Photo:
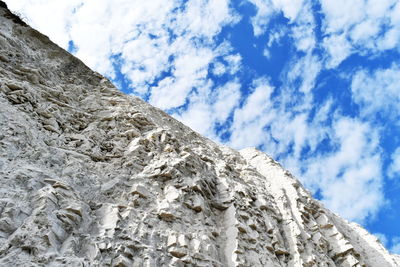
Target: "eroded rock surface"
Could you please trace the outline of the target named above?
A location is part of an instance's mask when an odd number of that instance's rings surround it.
[[[161,111],[134,97],[122,94],[105,78],[89,69],[81,62],[15,17],[7,10],[4,3],[0,3],[0,266],[264,266],[399,266],[398,258],[389,254],[379,242],[359,226],[344,220],[327,210],[306,191],[299,182],[270,157],[254,149],[246,149],[240,152],[218,145],[199,135]]]

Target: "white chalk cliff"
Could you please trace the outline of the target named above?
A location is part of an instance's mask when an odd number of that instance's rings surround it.
[[[201,136],[166,114],[135,97],[122,94],[105,78],[85,66],[82,62],[54,44],[46,37],[24,23],[7,9],[5,3],[0,3],[0,266],[233,266],[400,266],[399,257],[388,253],[376,238],[356,224],[348,222],[326,209],[294,178],[270,157],[253,148],[237,151],[217,144]]]

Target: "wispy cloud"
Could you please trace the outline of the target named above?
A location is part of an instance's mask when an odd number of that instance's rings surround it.
[[[398,106],[400,102],[400,68],[397,64],[393,64],[390,68],[383,68],[372,71],[366,69],[362,69],[355,73],[352,79],[351,87],[353,100],[360,106],[361,115],[366,116],[373,116],[378,113],[381,112],[385,113],[388,117],[392,117],[394,120],[398,120],[400,113]]]
[[[285,17],[287,18],[292,22],[297,19],[298,15],[303,7],[304,0],[271,0],[271,4],[277,9],[282,11]]]
[[[330,59],[327,63],[327,67],[336,67],[351,54],[356,52],[363,53],[366,51],[375,52],[396,48],[400,41],[400,3],[395,0],[373,0],[367,1],[359,0],[353,1],[339,0],[320,0],[321,8],[325,18],[323,21],[323,31],[325,36],[323,44],[329,55]]]
[[[314,17],[311,8],[311,2],[300,0],[291,1],[285,0],[272,0],[266,1],[252,0],[248,0],[255,7],[257,12],[251,19],[254,35],[257,37],[263,34],[268,30],[270,33],[269,24],[270,20],[275,16],[282,14],[286,18],[293,27],[285,28],[285,31],[289,30],[292,38],[294,39],[296,47],[299,51],[310,52],[315,47],[316,41],[314,31],[315,24]],[[275,40],[279,40],[284,32],[282,28],[269,35],[269,39],[267,47],[270,47]],[[268,58],[268,50],[263,51]]]
[[[304,0],[269,0],[265,1],[261,0],[248,0],[256,9],[256,14],[251,18],[251,22],[253,27],[253,32],[255,36],[259,36],[263,34],[267,31],[269,23],[273,16],[282,13],[284,17],[290,20],[290,24],[297,20],[300,16],[299,15],[306,5],[304,5]],[[299,20],[309,19],[304,17]]]
[[[269,137],[268,133],[264,129],[276,116],[271,99],[271,95],[274,89],[266,78],[261,78],[254,81],[252,87],[250,95],[246,99],[243,105],[239,108],[235,110],[232,124],[230,130],[232,134],[229,141],[230,145],[236,148],[241,148],[249,146],[259,146],[264,143],[268,143]]]
[[[331,141],[331,146],[336,148],[306,160],[307,166],[303,173],[306,178],[305,181],[308,186],[317,190],[321,190],[321,194],[324,202],[331,209],[340,213],[347,218],[362,222],[368,217],[375,214],[384,203],[384,198],[382,190],[382,175],[379,144],[379,135],[368,124],[352,119],[340,116],[334,122],[328,133]]]
[[[243,105],[235,111],[231,131],[232,133],[229,144],[235,147],[242,147],[252,145],[266,148],[267,151],[282,161],[284,165],[303,181],[314,192],[319,191],[323,201],[328,207],[349,219],[363,222],[368,218],[372,218],[385,203],[383,192],[382,171],[382,164],[380,157],[379,137],[378,132],[367,123],[338,114],[333,117],[332,123],[327,122],[331,108],[331,101],[327,102],[318,109],[315,116],[311,119],[311,109],[306,109],[299,113],[292,109],[285,109],[285,105],[276,105],[277,100],[272,95],[274,89],[265,78],[255,81],[252,92]],[[323,150],[317,149],[324,141],[329,140],[329,147]],[[304,102],[299,102],[299,106],[304,106]],[[285,101],[283,96],[279,101]],[[346,189],[349,193],[343,193]]]
[[[180,55],[177,55],[172,64],[171,70],[171,74],[159,81],[157,85],[151,88],[151,92],[150,103],[160,108],[167,109],[183,105],[187,96],[193,88],[202,88],[206,82],[206,78],[208,74],[208,69],[209,65],[213,60],[214,54],[212,50],[207,48],[197,49],[187,46],[184,54]]]
[[[273,7],[269,1],[257,0],[249,0],[249,2],[253,4],[256,8],[256,15],[251,18],[251,22],[253,27],[253,32],[255,36],[259,36],[267,31],[267,27],[271,19],[271,15],[275,12],[274,11]]]
[[[347,41],[345,34],[341,33],[342,34],[333,34],[324,38],[322,43],[327,52],[326,57],[326,67],[329,68],[335,68],[344,60],[350,55],[353,53],[353,49],[350,42]]]
[[[187,108],[172,113],[173,116],[185,123],[200,133],[217,140],[220,138],[217,133],[219,124],[223,124],[239,104],[239,101],[241,96],[240,89],[241,85],[236,81],[231,81],[221,86],[214,88],[212,84],[210,83],[200,90],[192,94],[189,98],[189,103]]]

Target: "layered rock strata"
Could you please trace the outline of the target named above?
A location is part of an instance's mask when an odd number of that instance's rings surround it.
[[[0,266],[272,266],[400,266],[399,258],[389,254],[377,240],[358,225],[346,221],[326,209],[305,190],[302,185],[270,157],[254,149],[246,149],[239,152],[217,144],[201,136],[166,114],[135,97],[122,94],[105,78],[85,66],[82,62],[54,44],[45,36],[31,28],[8,10],[4,3],[0,3]]]

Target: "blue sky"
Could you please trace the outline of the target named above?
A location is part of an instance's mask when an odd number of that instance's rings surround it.
[[[218,1],[196,0],[157,0],[149,1],[129,0],[107,1],[57,0],[8,0],[7,4],[33,26],[47,35],[58,44],[73,53],[91,67],[111,79],[123,92],[136,95],[161,108],[199,132],[218,142],[239,149],[250,146],[256,146],[279,161],[297,177],[319,199],[329,208],[346,218],[361,224],[378,237],[393,253],[400,253],[400,125],[400,2],[396,0],[322,0],[318,1],[298,0],[222,0]]]

